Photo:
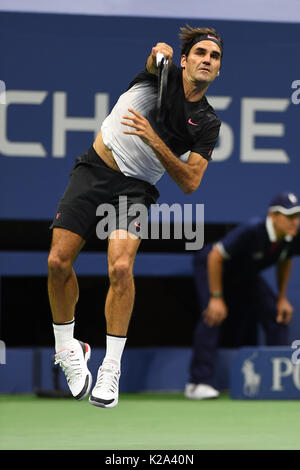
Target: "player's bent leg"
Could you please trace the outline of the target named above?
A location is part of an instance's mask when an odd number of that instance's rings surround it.
[[[115,238],[110,237],[108,248],[108,269],[110,284],[105,306],[105,313],[107,332],[109,334],[121,336],[126,336],[134,304],[135,288],[133,274],[133,268],[135,259],[141,240],[137,237],[123,230],[114,231]],[[127,238],[120,238],[123,236]]]
[[[141,240],[125,231],[117,230],[109,240],[108,253],[108,268],[109,272],[110,286],[106,301],[105,312],[107,331],[107,348],[106,355],[101,366],[99,367],[96,384],[92,391],[90,398],[90,403],[96,406],[107,408],[113,408],[118,404],[120,369],[121,358],[125,344],[127,332],[134,303],[135,289],[133,275],[133,267],[136,254]]]
[[[78,300],[79,294],[77,279],[73,268],[73,264],[77,257],[85,242],[79,235],[64,229],[54,227],[51,247],[48,259],[48,292],[51,309],[54,322],[61,323],[71,321],[74,317],[75,306]]]
[[[76,234],[64,229],[58,228],[54,228],[51,248],[48,260],[48,287],[49,299],[52,312],[56,354],[55,355],[55,363],[59,365],[65,374],[68,385],[72,394],[77,400],[81,400],[87,396],[90,390],[92,382],[92,377],[87,365],[91,352],[90,346],[74,338],[74,327],[75,307],[78,300],[79,294],[77,279],[72,266],[84,244],[84,240]]]

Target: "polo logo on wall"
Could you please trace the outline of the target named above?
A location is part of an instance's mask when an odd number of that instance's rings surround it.
[[[230,384],[231,398],[236,399],[300,399],[300,362],[296,362],[292,360],[293,350],[289,347],[256,347],[254,348],[241,348],[234,359],[231,371]]]
[[[251,397],[255,396],[259,393],[259,389],[261,381],[261,375],[255,372],[255,364],[253,360],[258,355],[255,353],[249,358],[244,360],[241,370],[244,376],[243,392],[247,396]]]

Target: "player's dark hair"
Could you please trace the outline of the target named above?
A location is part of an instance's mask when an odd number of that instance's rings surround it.
[[[210,35],[215,37],[221,46],[221,51],[223,54],[223,41],[221,37],[214,28],[204,27],[192,27],[186,24],[186,27],[180,27],[181,32],[179,35],[181,42],[181,55],[185,54],[187,56],[195,39],[200,36],[205,35]]]

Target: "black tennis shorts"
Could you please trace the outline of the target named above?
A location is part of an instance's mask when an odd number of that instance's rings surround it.
[[[69,183],[58,205],[57,211],[50,229],[57,227],[69,230],[79,235],[86,241],[95,231],[99,239],[106,239],[115,229],[123,229],[136,235],[142,239],[143,229],[148,222],[148,213],[151,204],[155,204],[160,194],[156,187],[147,182],[133,177],[129,177],[120,172],[110,168],[105,163],[97,154],[92,146],[88,151],[76,158],[75,165],[71,171]]]

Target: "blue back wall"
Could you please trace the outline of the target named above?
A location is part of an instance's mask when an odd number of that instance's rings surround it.
[[[42,14],[0,13],[0,36],[2,48],[0,78],[6,85],[6,106],[0,103],[0,219],[52,219],[57,203],[67,183],[74,158],[89,147],[104,118],[136,73],[143,69],[147,57],[156,41],[164,41],[173,46],[175,53],[174,62],[179,64],[179,28],[187,23],[202,26],[201,22],[190,19],[170,19]],[[299,155],[300,105],[295,104],[300,94],[291,84],[300,79],[298,57],[300,43],[299,24],[288,24],[205,20],[202,25],[215,27],[223,37],[225,45],[223,63],[220,76],[210,87],[207,94],[224,124],[218,145],[200,188],[193,195],[185,196],[167,174],[158,185],[161,194],[160,203],[205,203],[205,222],[240,222],[254,215],[263,214],[273,194],[280,190],[289,189],[298,193],[300,168]],[[64,130],[63,118],[80,118],[77,130]],[[91,123],[97,113],[97,119]]]

